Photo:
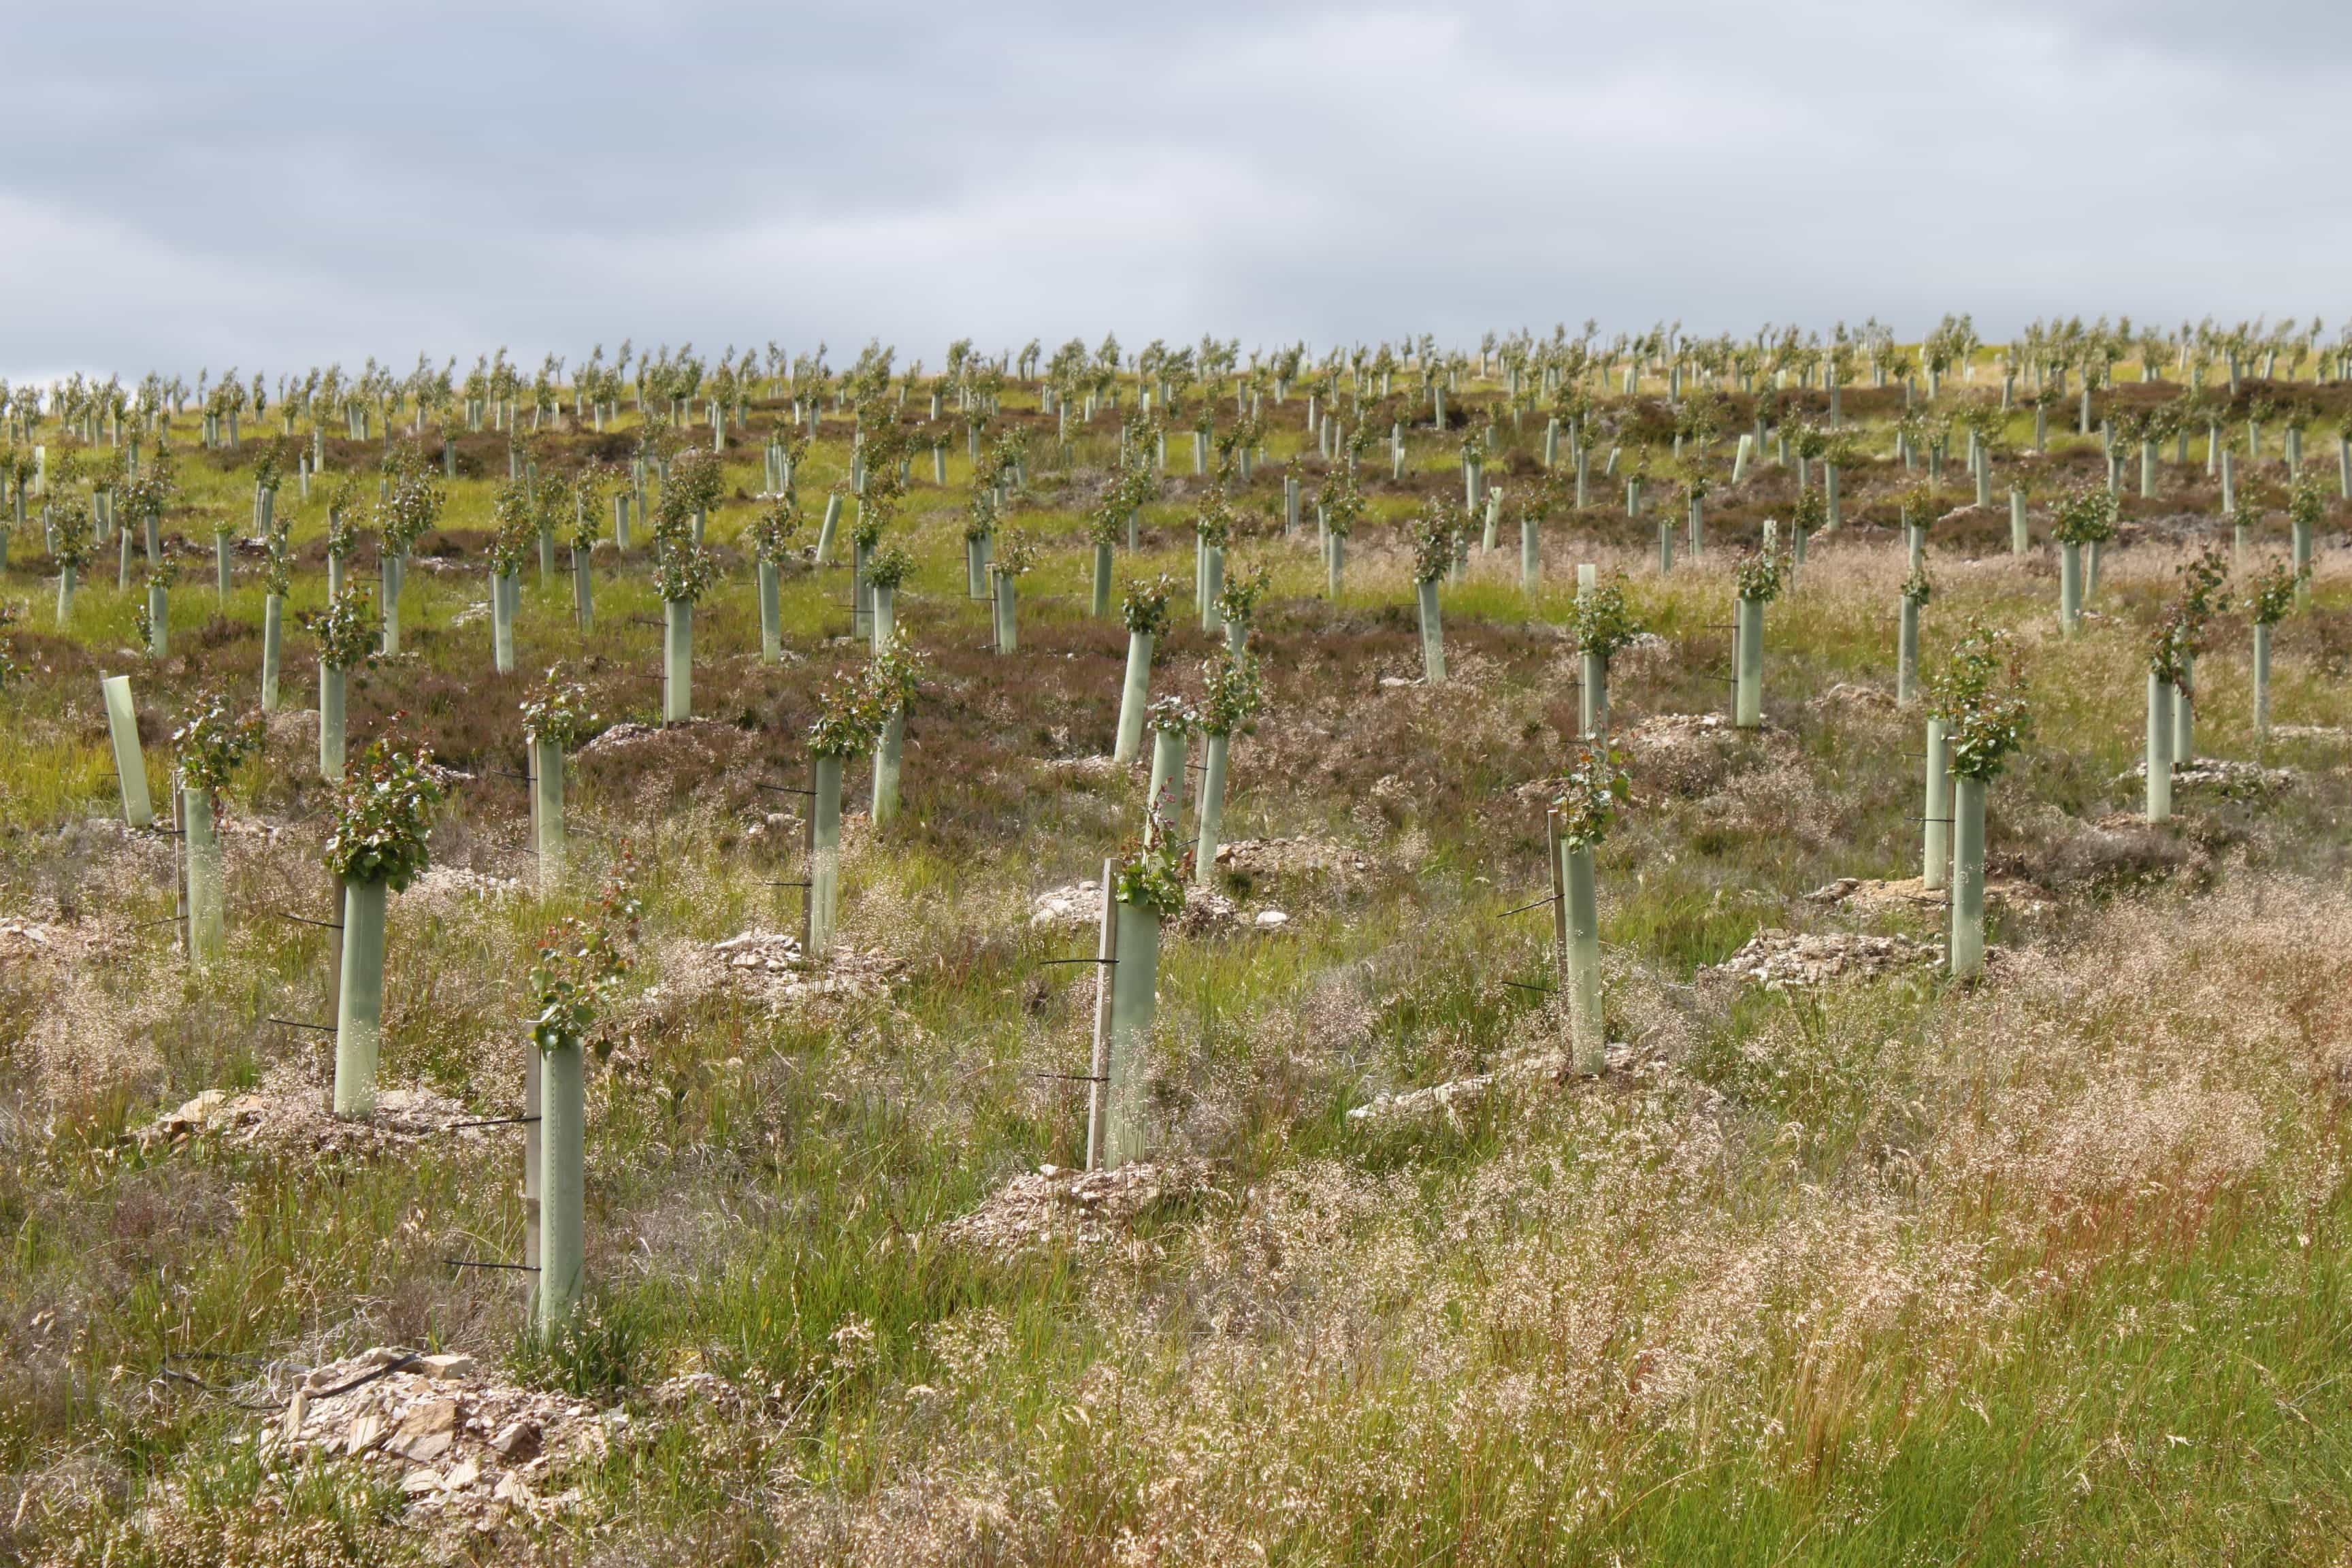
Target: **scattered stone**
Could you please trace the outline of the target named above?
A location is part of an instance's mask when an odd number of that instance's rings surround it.
[[[1762,931],[1713,972],[1751,981],[1773,992],[1814,988],[1837,981],[1936,966],[1945,957],[1941,944],[1910,937],[1852,932],[1799,933],[1774,929]]]
[[[395,1475],[407,1502],[404,1521],[423,1528],[453,1525],[467,1531],[494,1531],[517,1515],[542,1523],[581,1500],[576,1489],[550,1495],[550,1488],[574,1462],[604,1459],[616,1442],[648,1440],[670,1419],[692,1419],[709,1413],[733,1417],[756,1405],[781,1408],[782,1388],[761,1394],[703,1373],[674,1378],[637,1392],[657,1415],[635,1420],[619,1409],[600,1409],[556,1393],[533,1390],[484,1376],[467,1354],[415,1357],[392,1347],[380,1347],[311,1370],[258,1441],[265,1459],[335,1454]],[[248,1389],[248,1404],[284,1393],[265,1377]]]
[[[1032,927],[1064,927],[1088,928],[1099,922],[1101,907],[1101,885],[1098,880],[1088,879],[1068,886],[1049,889],[1034,897],[1029,921]]]
[[[2175,763],[2170,778],[2175,787],[2217,786],[2230,793],[2271,793],[2291,786],[2296,774],[2287,767],[2267,768],[2252,762],[2211,758],[2199,758],[2188,763]],[[2147,765],[2144,757],[2127,773],[2117,776],[2117,782],[2145,784]]]
[[[730,970],[784,973],[803,967],[800,938],[789,934],[764,931],[751,931],[713,944],[712,951],[722,958]]]
[[[2317,725],[2273,725],[2269,732],[2273,739],[2289,740],[2342,741],[2352,737],[2352,731],[2343,727]]]
[[[1459,1124],[1461,1111],[1481,1102],[1496,1083],[1497,1074],[1481,1074],[1419,1089],[1379,1096],[1347,1111],[1350,1123],[1370,1124],[1426,1120],[1441,1113],[1449,1122]]]
[[[1544,1082],[1565,1082],[1572,1074],[1572,1058],[1563,1050],[1534,1054],[1508,1063],[1492,1071],[1417,1089],[1379,1095],[1347,1112],[1349,1122],[1360,1126],[1378,1126],[1442,1118],[1458,1128],[1462,1114],[1501,1089],[1524,1087]],[[1637,1068],[1643,1059],[1633,1046],[1621,1042],[1606,1047],[1603,1070],[1612,1074]]]
[[[1276,908],[1259,910],[1254,919],[1254,925],[1260,930],[1278,929],[1287,924],[1289,920],[1287,913]]]
[[[1048,1164],[1014,1179],[972,1212],[942,1225],[940,1234],[952,1241],[1006,1254],[1060,1244],[1083,1249],[1118,1242],[1136,1221],[1165,1208],[1191,1202],[1214,1190],[1212,1166],[1200,1160],[1179,1160],[1162,1163],[1139,1162],[1113,1171],[1079,1171]]]

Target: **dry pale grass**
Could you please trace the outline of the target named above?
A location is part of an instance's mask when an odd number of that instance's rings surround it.
[[[909,1397],[880,1483],[863,1498],[793,1495],[778,1518],[808,1559],[902,1563],[1046,1558],[1100,1531],[1118,1561],[1210,1563],[1279,1554],[1402,1557],[1447,1519],[1465,1559],[1599,1529],[1632,1502],[1660,1456],[1792,1481],[1834,1455],[1849,1479],[1892,1462],[1896,1447],[1864,1417],[1875,1391],[1899,1383],[1914,1405],[1954,1395],[2021,1349],[2020,1316],[2129,1250],[2190,1247],[2227,1199],[2259,1185],[2291,1203],[2320,1201],[2344,1179],[2332,1123],[2344,1075],[2352,921],[2330,889],[2253,879],[2202,904],[2163,899],[2128,907],[2079,944],[2021,963],[1910,1028],[1861,1003],[1816,1029],[1809,1070],[1794,1011],[1748,1043],[1767,1071],[1844,1076],[1864,1134],[1823,1147],[1820,1129],[1744,1115],[1680,1068],[1649,1074],[1632,1092],[1551,1092],[1509,1102],[1503,1142],[1475,1165],[1376,1170],[1345,1159],[1309,1160],[1260,1182],[1239,1214],[1202,1215],[1181,1300],[1105,1274],[1088,1310],[1112,1352],[1018,1402],[1000,1377],[1030,1369],[998,1317],[953,1321],[934,1331],[944,1381]]]

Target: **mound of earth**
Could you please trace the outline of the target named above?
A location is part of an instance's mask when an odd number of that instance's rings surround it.
[[[525,891],[521,879],[471,870],[462,867],[429,865],[413,885],[413,890],[425,898],[490,900],[517,896]]]
[[[675,742],[688,737],[719,735],[732,739],[743,733],[734,726],[709,718],[692,718],[667,724],[652,725],[632,721],[616,722],[580,746],[577,755],[583,757],[617,754],[668,741]]]
[[[1851,707],[1891,710],[1897,706],[1895,695],[1880,688],[1852,682],[1838,682],[1808,702],[1807,706],[1818,710],[1841,707]]]
[[[811,964],[803,955],[798,936],[765,931],[751,931],[712,945],[710,951],[735,979],[759,993],[775,1008],[824,1001],[850,1002],[887,996],[900,969],[898,962],[880,951],[852,948],[836,942],[822,964]]]
[[[1197,884],[1187,887],[1185,909],[1165,928],[1181,934],[1198,934],[1228,926],[1245,925],[1259,931],[1277,930],[1288,923],[1290,916],[1281,909],[1266,908],[1249,912],[1231,897]],[[1094,931],[1100,921],[1102,892],[1099,881],[1090,879],[1042,892],[1034,897],[1029,922],[1033,928]]]
[[[1218,868],[1256,879],[1350,879],[1369,873],[1371,864],[1366,856],[1336,839],[1308,836],[1232,841],[1220,845],[1215,858]]]
[[[455,1126],[477,1119],[462,1103],[426,1089],[397,1089],[380,1092],[373,1118],[338,1119],[323,1089],[234,1093],[220,1089],[206,1089],[134,1132],[131,1137],[144,1152],[175,1151],[202,1137],[221,1136],[227,1144],[340,1152],[357,1152],[416,1142],[424,1138],[451,1132],[461,1138],[481,1138],[484,1130]]]
[[[1695,798],[1711,795],[1738,774],[1772,763],[1790,749],[1787,732],[1768,725],[1743,732],[1723,713],[1660,713],[1647,718],[1618,737],[1628,753],[1639,764],[1639,778],[1668,795]]]
[[[1120,1241],[1137,1221],[1164,1208],[1190,1202],[1214,1190],[1212,1167],[1204,1161],[1182,1160],[1162,1163],[1138,1162],[1111,1171],[1079,1171],[1048,1164],[1013,1179],[972,1212],[942,1225],[940,1234],[950,1240],[1004,1254],[1058,1244],[1090,1249]]]
[[[1843,980],[1934,968],[1946,956],[1940,944],[1914,938],[1850,932],[1797,933],[1775,929],[1759,931],[1736,953],[1714,969],[1715,973],[1751,981],[1772,992],[1808,989]]]
[[[47,922],[22,917],[0,917],[0,961],[68,963],[97,955],[111,940],[89,921]]]
[[[1118,766],[1110,756],[1104,755],[1085,756],[1045,759],[1038,764],[1049,772],[1080,777],[1099,777],[1111,775]]]
[[[1037,894],[1034,900],[1029,923],[1034,927],[1053,927],[1092,928],[1100,919],[1102,889],[1098,880],[1089,879]]]
[[[1891,879],[1841,878],[1802,895],[1807,900],[1831,907],[1849,907],[1858,910],[1941,910],[1948,907],[1949,896],[1948,889],[1927,889],[1921,877]],[[2030,912],[2040,910],[2048,901],[2048,894],[2035,885],[2014,878],[1988,877],[1985,889],[1988,902],[2002,902]]]

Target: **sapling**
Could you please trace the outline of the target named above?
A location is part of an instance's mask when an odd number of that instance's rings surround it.
[[[386,458],[394,468],[376,506],[376,525],[379,538],[383,652],[388,658],[400,652],[400,605],[407,559],[415,543],[435,525],[443,505],[443,493],[427,474],[394,456]]]
[[[1937,516],[1939,502],[1934,491],[1927,486],[1916,486],[1905,491],[1899,499],[1899,512],[1906,546],[1906,571],[1913,574],[1925,571],[1927,534]]]
[[[1328,598],[1336,599],[1341,592],[1348,541],[1356,523],[1364,514],[1365,505],[1352,480],[1342,474],[1328,479],[1318,491],[1318,510],[1322,526]]]
[[[2274,560],[2250,579],[2244,605],[2252,626],[2252,684],[2253,726],[2258,743],[2267,740],[2270,727],[2270,677],[2273,629],[2290,614],[2308,569],[2299,571]]]
[[[1189,757],[1190,738],[1201,726],[1201,714],[1181,696],[1168,695],[1152,702],[1147,722],[1154,739],[1147,791],[1146,831],[1164,823],[1168,831],[1180,830]]]
[[[1683,484],[1686,499],[1687,526],[1690,555],[1695,562],[1703,556],[1705,549],[1705,500],[1713,487],[1713,479],[1705,469],[1701,459],[1695,456],[1683,468]],[[1638,498],[1639,480],[1629,481],[1629,494]],[[1665,554],[1662,544],[1662,571],[1665,569]]]
[[[1948,732],[1948,765],[1951,775],[1952,879],[1948,958],[1954,977],[1970,976],[1981,971],[1984,942],[1985,791],[2029,734],[2029,711],[2018,687],[2005,636],[1974,626],[1954,650],[1946,675],[1937,682],[1933,702]]]
[[[121,508],[121,525],[127,531],[134,522],[139,528],[147,562],[152,566],[162,562],[161,521],[178,492],[169,449],[160,447],[153,460],[143,472],[124,485]]]
[[[144,601],[134,611],[135,626],[151,659],[161,660],[169,657],[169,589],[178,580],[180,563],[168,555],[163,563],[149,571]]]
[[[520,705],[524,733],[531,752],[530,782],[538,881],[543,893],[558,886],[563,874],[567,854],[565,811],[567,755],[598,729],[599,718],[589,709],[587,693],[580,684],[561,680],[562,665],[549,668],[542,682]]]
[[[321,779],[335,781],[344,776],[347,681],[349,671],[365,667],[376,658],[377,632],[364,593],[354,584],[331,596],[325,609],[308,624],[319,649],[319,756]]]
[[[183,845],[184,852],[188,953],[199,967],[218,960],[225,951],[226,912],[221,846],[217,831],[218,797],[241,763],[258,749],[263,730],[259,716],[236,717],[225,696],[215,692],[201,697],[173,731],[181,784]]]
[[[869,648],[877,652],[894,636],[897,591],[913,573],[915,563],[912,555],[900,545],[866,545],[864,577],[868,605]]]
[[[992,588],[991,599],[995,650],[1000,655],[1010,655],[1017,649],[1017,581],[1034,567],[1040,551],[1034,541],[1020,529],[1007,531],[989,565]]]
[[[531,979],[536,1012],[530,1028],[531,1046],[539,1054],[539,1154],[540,1240],[536,1325],[543,1334],[558,1331],[568,1321],[583,1291],[584,1265],[584,1046],[620,981],[631,966],[626,949],[635,936],[642,908],[617,876],[588,917],[568,916],[541,938]]]
[[[696,545],[703,543],[709,512],[717,508],[725,492],[722,462],[714,452],[702,447],[689,447],[676,454],[664,475],[657,515],[682,521]]]
[[[279,522],[265,536],[263,566],[264,603],[259,709],[264,715],[278,710],[282,655],[284,604],[290,585],[293,559],[287,526]]]
[[[1532,595],[1537,591],[1540,579],[1539,528],[1560,501],[1560,476],[1548,472],[1521,500],[1519,507],[1519,577],[1522,593]]]
[[[866,677],[882,717],[874,751],[871,814],[872,824],[878,829],[896,817],[900,805],[900,784],[907,714],[928,667],[928,659],[907,645],[903,634],[897,634],[877,651]]]
[[[868,679],[862,678],[836,681],[818,695],[819,713],[809,732],[813,773],[807,831],[807,881],[803,952],[812,963],[829,953],[838,911],[843,773],[845,760],[872,752],[884,723],[876,686]]]
[[[1573,1070],[1595,1077],[1604,1068],[1607,1045],[1602,1000],[1594,854],[1630,794],[1629,781],[1606,746],[1590,742],[1559,784],[1548,816],[1555,890],[1559,901],[1559,974],[1568,999]]]
[[[514,624],[520,603],[520,567],[527,551],[533,526],[529,492],[521,480],[509,479],[499,482],[493,503],[494,534],[488,552],[489,569],[488,589],[493,638],[494,670],[500,675],[512,673],[515,667]]]
[[[50,542],[50,553],[59,571],[56,619],[61,628],[70,623],[73,600],[80,571],[88,564],[94,552],[89,515],[86,503],[71,499],[52,509],[53,537]]]
[[[1202,632],[1213,633],[1221,628],[1215,603],[1223,586],[1225,552],[1231,541],[1234,518],[1222,494],[1213,494],[1194,520],[1196,548],[1196,601]]]
[[[973,600],[984,599],[988,594],[987,568],[992,557],[996,509],[993,492],[977,482],[977,476],[968,507],[964,538],[967,568],[967,596]]]
[[[231,589],[235,529],[226,517],[215,520],[213,529],[213,542],[215,557],[216,598],[225,602]]]
[[[1610,673],[1612,658],[1642,635],[1644,627],[1628,605],[1621,581],[1580,591],[1570,622],[1580,654],[1580,726],[1583,738],[1595,741],[1605,735],[1608,726]]]
[[[369,1117],[374,1109],[383,1006],[387,894],[404,889],[427,865],[432,811],[443,795],[433,775],[429,751],[412,755],[393,752],[380,741],[373,743],[336,794],[337,822],[326,846],[325,862],[344,886],[333,1104],[337,1117]]]
[[[2079,630],[2085,588],[2084,552],[2115,536],[2116,509],[2115,498],[2102,486],[2086,483],[2074,487],[2060,499],[2054,510],[2052,535],[2061,551],[2061,589],[2060,625],[2063,635],[2073,636]]]
[[[673,516],[666,510],[656,524],[655,586],[665,610],[663,722],[683,722],[692,716],[693,608],[713,584],[716,568],[709,553],[692,537],[690,519]]]
[[[1438,588],[1465,543],[1464,519],[1444,502],[1434,502],[1412,524],[1415,584],[1425,683],[1443,684],[1446,678]]]
[[[1259,605],[1270,584],[1270,574],[1263,564],[1249,568],[1236,570],[1227,574],[1215,604],[1224,630],[1227,648],[1236,658],[1244,653]]]
[[[754,557],[762,662],[774,664],[780,661],[782,647],[780,595],[782,568],[790,558],[801,521],[796,496],[788,489],[770,501],[753,520],[750,531]]]
[[[1089,1095],[1088,1168],[1114,1171],[1150,1153],[1146,1101],[1150,1066],[1149,1053],[1156,1005],[1159,942],[1162,921],[1181,914],[1192,868],[1175,843],[1173,824],[1152,823],[1139,843],[1105,868],[1106,931],[1098,963],[1100,994]]]
[[[887,516],[870,496],[860,500],[857,517],[850,531],[852,634],[871,636],[875,594],[869,569],[875,554],[881,544]]]
[[[1734,723],[1736,728],[1756,728],[1761,724],[1763,629],[1766,605],[1778,596],[1782,587],[1782,563],[1778,554],[1768,550],[1744,556],[1735,570],[1735,686]]]
[[[1129,634],[1129,645],[1113,755],[1115,763],[1131,763],[1139,750],[1149,699],[1150,676],[1155,640],[1167,630],[1171,581],[1165,573],[1153,582],[1130,581],[1121,611]]]
[[[1220,845],[1231,736],[1236,732],[1252,733],[1265,696],[1256,664],[1244,653],[1231,649],[1202,665],[1203,690],[1198,717],[1204,742],[1204,758],[1194,864],[1204,883],[1213,873]]]
[[[1899,603],[1897,706],[1908,708],[1916,699],[1918,673],[1919,635],[1921,612],[1931,597],[1932,584],[1924,567],[1915,566],[1900,587]]]
[[[1809,488],[1800,492],[1791,513],[1790,534],[1790,567],[1792,578],[1806,561],[1810,542],[1813,536],[1823,531],[1826,521],[1825,500],[1822,489]]]
[[[2258,531],[2263,512],[2262,506],[2253,496],[2241,496],[2228,515],[2231,527],[2231,552],[2233,565],[2242,565]]]
[[[614,490],[620,479],[617,471],[609,465],[596,461],[583,469],[572,488],[568,538],[572,570],[575,624],[583,634],[593,628],[593,552],[599,533],[604,497]]]
[[[1091,557],[1089,614],[1098,618],[1109,616],[1113,564],[1125,511],[1122,504],[1123,475],[1106,492],[1100,503],[1088,515],[1087,528]]]
[[[347,561],[357,550],[358,537],[349,520],[355,506],[346,499],[352,491],[355,482],[347,473],[338,480],[335,497],[329,501],[325,543],[328,595],[331,597],[341,593],[345,586]]]
[[[2315,527],[2326,514],[2326,496],[2316,475],[2303,475],[2292,483],[2287,509],[2292,532],[2292,565],[2301,576],[2298,593],[2301,598],[2307,601]]]

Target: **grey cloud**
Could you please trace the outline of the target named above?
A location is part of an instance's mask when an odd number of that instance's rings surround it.
[[[1679,318],[1698,330],[1877,315],[1911,327],[1956,308],[1998,332],[2046,311],[2338,313],[2346,230],[2326,170],[2347,118],[2318,77],[2352,40],[2352,12],[2275,0],[2214,13],[2171,0],[1791,0],[1787,4],[1252,5],[1213,0],[1171,11],[1069,5],[414,5],[394,10],[267,3],[201,9],[132,0],[107,7],[22,7],[0,19],[0,58],[41,62],[15,78],[19,150],[0,166],[0,295],[12,302],[2,369],[281,364],[511,346],[528,357],[621,337],[852,343],[875,334],[933,358],[947,337],[1235,334],[1251,342]]]

